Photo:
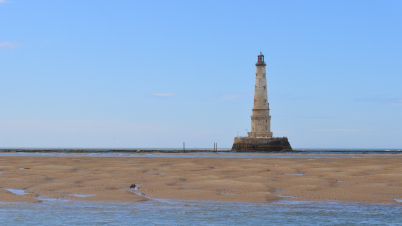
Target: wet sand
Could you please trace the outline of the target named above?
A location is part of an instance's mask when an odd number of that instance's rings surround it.
[[[393,158],[402,156],[398,154],[390,155],[385,154],[375,155],[366,154],[362,155],[350,155],[344,154],[340,157],[358,157],[356,158],[314,158],[313,156],[337,156],[335,155],[311,155],[311,158],[215,158],[133,157],[39,157],[5,156],[0,157],[0,202],[39,202],[43,199],[56,199],[98,201],[122,201],[126,202],[145,201],[151,199],[172,199],[251,202],[268,202],[278,200],[359,202],[368,203],[389,203],[402,204],[402,158]],[[5,189],[20,189],[30,194],[17,195]],[[139,190],[130,190],[131,184],[136,184]]]

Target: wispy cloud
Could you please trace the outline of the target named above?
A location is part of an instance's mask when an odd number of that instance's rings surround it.
[[[210,134],[223,133],[220,131],[194,131],[196,132],[191,132],[189,133],[202,134]]]
[[[152,96],[165,97],[178,95],[174,93],[154,93],[150,94]]]
[[[245,98],[250,97],[252,97],[252,94],[245,94],[233,93],[231,94],[220,94],[213,98],[210,99],[213,100],[232,100]]]
[[[0,4],[5,3],[11,3],[9,1],[5,0],[0,0]]]
[[[352,129],[319,129],[315,130],[310,130],[308,131],[315,132],[335,132],[333,131],[342,132],[364,132],[371,131],[373,130],[368,130]]]
[[[22,44],[21,43],[13,42],[0,42],[0,48],[4,48],[3,47],[7,48],[7,47],[11,49],[9,50],[14,50],[12,49],[22,46]]]
[[[363,98],[361,99],[356,100],[358,101],[375,102],[377,103],[391,105],[398,105],[402,106],[402,98]]]

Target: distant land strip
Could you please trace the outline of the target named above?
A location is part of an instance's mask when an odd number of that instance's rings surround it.
[[[0,152],[12,152],[35,153],[56,153],[54,152],[61,153],[152,153],[156,152],[163,153],[186,153],[207,152],[231,152],[231,149],[220,149],[216,150],[210,149],[184,149],[186,150],[180,149],[0,149]]]
[[[231,152],[244,153],[274,153],[289,154],[293,153],[304,154],[402,154],[402,149],[294,149],[293,152],[265,152],[251,151],[247,152],[239,151],[233,151],[229,148],[220,148],[216,150],[213,149],[203,148],[198,149],[194,148],[185,149],[179,148],[144,148],[122,149],[105,149],[87,148],[89,149],[81,148],[69,148],[67,149],[59,148],[0,148],[0,152],[7,153],[200,153],[204,152],[211,153],[220,153],[224,152],[227,153]]]

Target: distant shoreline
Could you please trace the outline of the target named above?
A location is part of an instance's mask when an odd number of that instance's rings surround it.
[[[233,151],[229,148],[223,148],[216,150],[205,148],[198,148],[200,149],[192,148],[188,149],[172,148],[142,148],[112,149],[90,148],[69,148],[65,149],[61,148],[0,148],[0,152],[13,153],[13,152],[17,153],[21,152],[22,153],[243,153],[276,154],[274,153],[283,154],[402,154],[402,149],[294,149],[293,152],[258,152],[254,151],[246,152],[241,152]]]

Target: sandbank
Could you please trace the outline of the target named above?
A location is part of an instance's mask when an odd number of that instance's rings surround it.
[[[278,200],[319,201],[344,202],[381,203],[402,204],[402,154],[343,154],[341,155],[311,155],[311,158],[297,158],[298,155],[286,155],[286,158],[207,158],[143,157],[99,157],[77,156],[51,157],[0,156],[0,202],[39,202],[45,199],[80,200],[85,201],[111,201],[136,202],[154,199],[205,200],[216,201],[257,202],[270,202]],[[26,194],[20,196],[5,189],[15,189],[24,190]],[[134,183],[139,190],[129,189]],[[320,156],[330,156],[336,158],[320,158]]]

